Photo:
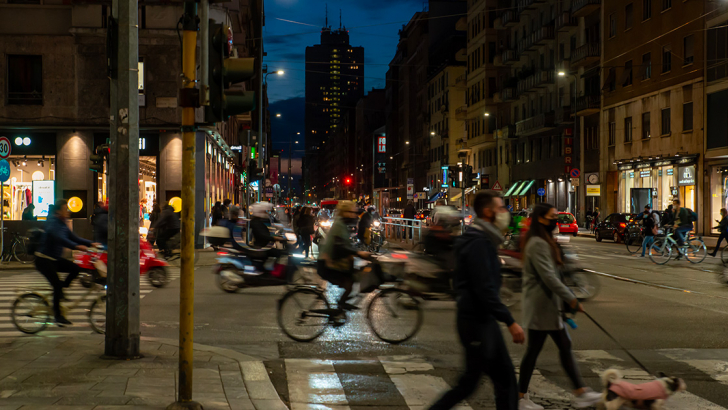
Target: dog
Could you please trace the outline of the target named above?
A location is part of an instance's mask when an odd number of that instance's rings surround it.
[[[635,384],[624,381],[620,372],[614,369],[608,369],[602,376],[602,380],[604,385],[603,400],[605,410],[618,410],[624,406],[628,408],[651,410],[662,410],[667,398],[675,393],[686,390],[686,384],[682,379],[667,376],[660,372],[656,380],[640,384]]]

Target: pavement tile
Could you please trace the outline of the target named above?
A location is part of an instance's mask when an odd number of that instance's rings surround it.
[[[262,362],[244,362],[239,364],[245,381],[264,381],[269,379],[266,368]]]
[[[123,393],[126,389],[128,384],[124,383],[112,383],[102,382],[93,386],[90,390],[95,391],[107,390],[108,391],[113,390],[120,391]]]
[[[51,406],[43,405],[33,405],[31,406],[23,406],[20,410],[92,410],[94,406],[92,405],[49,405]]]
[[[175,387],[175,379],[172,377],[157,378],[147,377],[135,377],[129,379],[127,386],[128,388],[161,387]]]
[[[126,391],[126,397],[152,398],[162,396],[169,396],[171,397],[175,395],[175,389],[173,386],[169,387],[164,387],[155,386],[151,387],[128,387]]]
[[[115,384],[126,385],[129,379],[129,377],[123,376],[107,376],[99,383],[110,384]]]
[[[221,372],[220,375],[222,379],[222,383],[226,390],[229,388],[233,388],[240,387],[244,389],[245,385],[241,375],[239,371],[235,372]]]
[[[195,368],[193,371],[193,377],[197,379],[197,378],[202,379],[211,379],[220,380],[220,372],[218,368],[203,369],[199,369]]]
[[[11,397],[4,399],[0,399],[0,405],[24,405],[28,406],[35,405],[51,405],[59,401],[59,397],[44,398],[46,397]]]
[[[158,409],[161,408],[166,408],[166,406],[176,401],[176,398],[173,396],[158,396],[154,397],[132,397],[128,405],[141,406],[153,406]],[[205,409],[207,408],[205,405]]]
[[[23,405],[17,404],[19,405],[6,405],[0,404],[0,410],[17,410]]]
[[[247,379],[245,383],[249,395],[251,399],[270,400],[275,400],[279,399],[277,392],[273,386],[270,381],[247,381]]]
[[[272,399],[268,400],[264,399],[251,399],[254,405],[256,410],[289,410],[285,405],[280,399]]]
[[[88,374],[90,376],[98,376],[102,377],[115,376],[119,376],[128,377],[133,376],[137,373],[137,369],[121,368],[110,368],[106,369],[95,369],[91,370]]]
[[[231,410],[256,410],[255,406],[251,400],[247,398],[243,399],[232,399],[228,398],[228,403]]]
[[[99,405],[93,408],[95,410],[160,410],[160,406],[152,406],[136,405],[132,406],[120,405]]]
[[[65,397],[60,399],[56,404],[61,405],[90,405],[94,406],[101,405],[124,405],[130,402],[131,398],[129,397],[105,397],[83,396],[76,397]]]
[[[79,383],[65,384],[61,384],[57,386],[53,389],[53,392],[61,396],[70,395],[76,395],[80,394],[89,395],[89,390],[98,382],[90,382],[86,383]]]

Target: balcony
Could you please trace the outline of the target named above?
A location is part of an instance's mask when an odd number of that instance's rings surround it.
[[[554,112],[553,111],[542,114],[540,114],[522,121],[516,122],[516,134],[519,136],[527,136],[536,134],[554,128]]]
[[[573,69],[582,66],[594,63],[599,61],[601,57],[600,52],[600,43],[588,43],[577,48],[573,51],[570,61],[570,68]]]
[[[600,9],[601,4],[601,0],[574,0],[572,4],[571,13],[573,17],[582,17],[587,16],[592,13]]]
[[[589,95],[591,96],[585,96],[577,97],[575,104],[575,110],[578,116],[586,116],[598,113],[600,111],[601,105],[600,96]]]
[[[505,88],[504,88],[500,91],[503,102],[515,101],[518,97],[517,96],[516,89],[512,87],[507,87]]]
[[[508,65],[513,64],[519,60],[519,58],[517,58],[516,52],[513,50],[505,50],[502,54],[502,62],[504,65]]]
[[[555,112],[554,124],[558,125],[563,124],[573,123],[573,120],[571,116],[571,107],[566,106],[558,108]]]
[[[566,11],[561,13],[556,17],[555,24],[555,28],[557,32],[568,31],[570,28],[578,26],[578,18],[571,16],[570,12]]]
[[[534,87],[543,87],[554,84],[554,70],[547,70],[545,71],[540,71],[535,74]]]
[[[534,44],[539,45],[544,44],[550,41],[554,40],[554,25],[545,25],[535,30],[532,35]]]
[[[517,50],[516,50],[519,57],[520,59],[520,55],[521,55],[532,48],[533,42],[534,37],[533,34],[527,36],[518,42],[517,46]]]
[[[515,138],[517,137],[516,130],[516,126],[512,124],[510,124],[500,129],[499,136],[502,138]]]
[[[535,86],[536,82],[536,75],[532,75],[522,80],[519,80],[517,84],[517,91],[518,95],[521,95],[527,92],[532,90]]]
[[[466,120],[467,118],[468,109],[465,105],[456,109],[455,114],[457,120]]]
[[[517,3],[517,9],[519,14],[525,11],[535,9],[536,6],[545,3],[545,0],[518,0]]]
[[[467,74],[463,74],[457,77],[455,82],[456,86],[466,86],[467,84]]]
[[[519,23],[519,14],[517,14],[512,10],[509,9],[503,12],[500,17],[495,23],[495,28],[500,30],[506,28],[511,27]]]

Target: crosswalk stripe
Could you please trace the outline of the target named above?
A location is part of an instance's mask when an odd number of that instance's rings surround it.
[[[338,410],[348,410],[347,399],[339,378],[331,360],[289,359],[285,360],[287,374],[288,388],[291,405],[291,410],[334,408]]]
[[[673,360],[682,362],[708,375],[713,379],[724,385],[728,385],[728,361],[725,360],[725,354],[722,359],[712,358],[712,351],[704,352],[704,356],[700,358],[690,358],[690,354],[695,354],[695,351],[690,349],[674,349],[667,351],[662,351],[660,354]]]

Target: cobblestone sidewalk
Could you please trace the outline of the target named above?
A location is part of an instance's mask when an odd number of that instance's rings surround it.
[[[0,410],[79,410],[164,409],[175,400],[177,389],[178,348],[174,340],[142,338],[141,347],[143,359],[124,361],[101,358],[104,347],[104,338],[100,335],[68,337],[32,337],[0,338]],[[199,345],[194,346],[194,378],[193,399],[201,403],[206,410],[287,410],[274,388],[262,362],[251,357],[231,350]]]

